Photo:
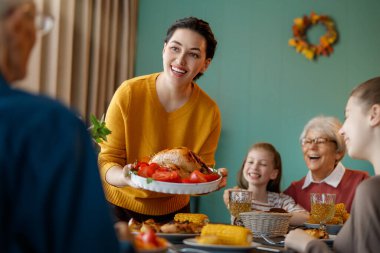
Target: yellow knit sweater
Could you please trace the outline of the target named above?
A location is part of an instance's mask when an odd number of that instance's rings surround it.
[[[150,215],[165,215],[176,211],[187,205],[189,201],[189,196],[158,193],[130,187],[121,188],[112,186],[105,181],[105,174],[110,167],[117,165],[123,167],[127,164],[132,163],[167,148],[172,148],[180,146],[185,146],[197,153],[209,166],[213,166],[215,162],[214,157],[221,129],[220,111],[217,105],[197,84],[193,83],[193,92],[188,102],[176,111],[168,113],[160,103],[157,95],[155,82],[159,72],[125,81],[118,89],[113,96],[106,115],[106,126],[113,132],[107,138],[107,142],[101,143],[101,151],[99,155],[99,166],[107,199],[113,204],[138,213]]]

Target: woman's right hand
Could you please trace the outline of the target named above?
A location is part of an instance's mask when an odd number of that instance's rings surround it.
[[[134,188],[138,188],[137,185],[136,185],[132,182],[130,174],[131,174],[131,170],[133,169],[133,165],[132,164],[128,164],[123,167],[123,173],[124,179],[127,184],[128,185]]]
[[[133,165],[132,164],[128,164],[123,167],[119,166],[113,166],[107,171],[106,176],[106,182],[114,186],[119,187],[132,186],[130,187],[138,188],[132,181],[130,176],[130,172],[133,167]]]

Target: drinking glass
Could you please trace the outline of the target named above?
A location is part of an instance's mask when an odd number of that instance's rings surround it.
[[[320,229],[325,230],[326,230],[326,223],[331,220],[334,216],[335,212],[335,200],[336,196],[335,194],[321,193],[311,193],[310,197],[311,201],[311,211],[310,215],[312,216],[311,218],[320,224]]]
[[[229,210],[232,216],[237,217],[239,217],[240,212],[247,212],[251,211],[252,200],[253,198],[253,194],[251,191],[243,190],[230,190],[229,193]]]

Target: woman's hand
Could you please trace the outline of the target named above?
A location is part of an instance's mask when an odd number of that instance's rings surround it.
[[[130,172],[133,167],[133,165],[132,164],[128,164],[123,167],[123,168],[119,166],[113,166],[107,171],[106,176],[106,182],[114,186],[119,187],[132,186],[130,187],[138,188],[132,181],[130,176]]]
[[[218,175],[219,173],[222,177],[222,178],[218,186],[218,190],[226,186],[227,182],[228,170],[225,168],[219,168],[218,170],[217,168]]]
[[[133,169],[133,165],[132,164],[128,164],[123,167],[123,173],[124,179],[127,184],[128,185],[134,188],[140,188],[132,182],[130,174],[132,169]]]
[[[305,232],[301,229],[294,229],[296,230],[292,230],[286,235],[285,242],[285,247],[288,248],[295,250],[298,252],[303,252],[306,250],[307,244],[311,241],[316,239]]]

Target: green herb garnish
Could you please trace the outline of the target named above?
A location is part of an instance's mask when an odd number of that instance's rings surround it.
[[[89,129],[92,137],[93,139],[96,143],[100,143],[104,141],[107,141],[107,134],[108,136],[111,132],[106,126],[104,119],[104,114],[100,120],[99,120],[92,114],[91,113],[90,120],[92,125],[91,125]]]

